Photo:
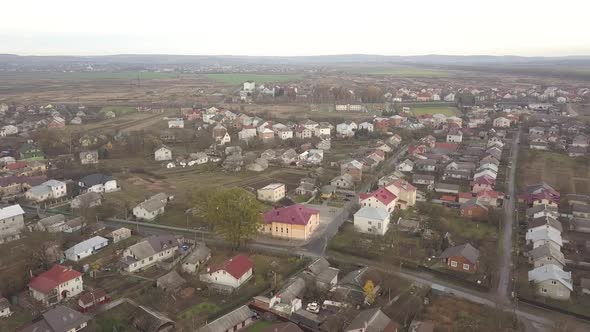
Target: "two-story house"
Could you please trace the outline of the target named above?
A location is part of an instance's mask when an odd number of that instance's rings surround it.
[[[41,302],[46,306],[52,305],[68,298],[74,297],[83,291],[83,282],[81,273],[69,267],[59,265],[55,265],[47,271],[40,274],[32,279],[28,286],[32,297]]]
[[[0,244],[3,243],[19,239],[21,232],[25,229],[24,220],[24,216],[25,212],[20,205],[16,204],[17,205],[8,206],[0,209]]]

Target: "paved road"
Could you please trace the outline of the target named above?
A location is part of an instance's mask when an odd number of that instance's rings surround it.
[[[496,294],[499,301],[506,303],[510,303],[510,294],[509,290],[510,286],[513,250],[513,230],[514,222],[515,200],[515,179],[517,166],[518,152],[518,145],[521,133],[520,127],[512,142],[510,161],[511,165],[508,169],[508,175],[507,192],[510,196],[509,200],[504,199],[504,220],[500,243],[501,255],[499,265],[499,280],[496,290]]]

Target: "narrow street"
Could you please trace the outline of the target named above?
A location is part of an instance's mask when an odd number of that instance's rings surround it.
[[[498,285],[496,289],[496,294],[498,299],[501,303],[508,304],[511,298],[509,290],[511,281],[511,277],[513,249],[513,235],[515,204],[515,180],[517,165],[519,144],[521,133],[520,127],[512,140],[511,155],[509,160],[507,189],[505,194],[509,195],[509,199],[504,200],[504,220],[501,230],[501,237],[499,243],[499,249],[501,253],[499,264],[499,276]]]

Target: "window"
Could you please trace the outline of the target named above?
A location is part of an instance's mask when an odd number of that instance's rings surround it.
[[[554,280],[550,282],[554,285],[555,285],[558,283]]]
[[[547,293],[547,289],[543,288],[542,291],[543,293]]]
[[[455,261],[451,261],[450,263],[452,267],[457,267],[457,262]]]
[[[470,268],[469,264],[463,264],[463,269],[468,271]]]

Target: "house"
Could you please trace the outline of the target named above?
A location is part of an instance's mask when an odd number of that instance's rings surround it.
[[[374,131],[374,125],[368,122],[363,122],[358,125],[358,130],[362,130],[366,131],[370,133]]]
[[[4,125],[0,130],[0,137],[3,137],[10,136],[18,134],[18,127],[17,127],[13,125]]]
[[[85,208],[90,208],[100,206],[102,202],[102,198],[101,194],[96,192],[89,191],[79,195],[72,199],[70,205],[72,209]]]
[[[434,185],[435,181],[435,177],[433,175],[417,174],[413,174],[412,178],[412,182],[413,184],[422,185],[426,185],[430,186]]]
[[[396,179],[388,183],[385,187],[392,193],[397,196],[397,200],[396,207],[400,209],[406,209],[416,204],[417,188],[408,182],[400,179]]]
[[[67,233],[71,233],[80,231],[82,228],[86,226],[86,223],[83,217],[77,217],[66,221],[64,227],[63,232]]]
[[[433,172],[436,171],[436,167],[437,163],[436,160],[430,159],[417,159],[414,164],[414,168],[419,171]]]
[[[171,235],[153,235],[127,248],[123,253],[123,257],[121,261],[121,265],[124,270],[128,272],[134,272],[146,269],[159,262],[172,258],[178,250],[179,245],[177,239]]]
[[[172,160],[172,150],[166,146],[163,145],[154,151],[154,157],[156,161],[163,161]]]
[[[540,204],[542,205],[537,205],[527,209],[526,214],[527,218],[537,218],[545,216],[551,216],[556,219],[559,215],[557,207],[552,205],[546,205]]]
[[[62,305],[58,305],[42,314],[40,319],[36,320],[31,324],[18,331],[21,332],[73,332],[82,330],[86,328],[91,317],[83,314],[78,311]]]
[[[450,247],[444,250],[440,257],[443,262],[447,265],[447,268],[457,271],[472,273],[476,273],[478,266],[478,262],[480,254],[479,250],[474,247],[468,243],[464,243],[466,244]]]
[[[78,295],[83,291],[83,282],[81,273],[71,268],[60,265],[54,265],[53,267],[33,278],[30,282],[28,286],[32,297],[38,301],[42,302],[45,306],[49,306]]]
[[[317,193],[317,189],[315,185],[315,181],[313,179],[307,178],[303,178],[300,180],[300,184],[295,190],[297,195],[309,196],[313,196]]]
[[[184,128],[184,119],[182,118],[176,118],[168,120],[168,128],[172,129],[173,128]]]
[[[108,193],[120,190],[117,184],[117,180],[110,176],[98,173],[94,173],[86,176],[79,180],[78,185],[80,187],[80,191],[83,192]]]
[[[63,232],[66,226],[66,217],[62,214],[57,214],[44,218],[40,219],[33,227],[34,230],[39,231],[54,233]]]
[[[363,193],[359,194],[359,205],[365,207],[373,207],[382,209],[388,213],[392,213],[394,210],[397,203],[398,197],[392,192],[385,187],[382,187],[370,193]]]
[[[568,300],[573,289],[571,272],[565,272],[562,268],[557,265],[552,264],[548,264],[536,268],[528,272],[528,280],[534,283],[537,295],[559,300]]]
[[[207,267],[207,272],[200,275],[200,280],[206,283],[221,287],[223,289],[233,289],[238,288],[252,277],[253,273],[253,263],[247,255],[239,254],[221,263],[222,264]]]
[[[292,139],[293,137],[293,130],[292,130],[288,128],[285,128],[278,130],[276,134],[279,139],[284,140]]]
[[[529,263],[534,264],[535,268],[550,264],[558,265],[562,269],[566,264],[565,258],[562,252],[557,248],[547,243],[533,249],[526,254],[529,258]]]
[[[257,132],[255,127],[249,126],[250,127],[245,127],[239,132],[238,133],[238,139],[241,141],[248,141],[253,138],[254,138],[257,136]]]
[[[460,215],[466,218],[475,219],[481,220],[487,218],[488,214],[488,208],[477,198],[473,198],[468,201],[460,205]]]
[[[182,264],[182,270],[187,273],[195,273],[200,266],[208,261],[211,257],[211,250],[207,247],[205,243],[196,243],[194,248],[188,256],[184,260]]]
[[[186,284],[186,280],[179,275],[174,269],[172,271],[160,277],[156,281],[156,287],[165,291],[172,294],[177,293],[184,284]]]
[[[85,292],[79,297],[78,302],[79,311],[83,313],[90,311],[97,306],[109,302],[111,299],[104,289],[98,288],[93,289]]]
[[[331,186],[341,189],[353,189],[355,186],[354,180],[350,174],[345,174],[336,177],[331,180],[330,183]]]
[[[459,185],[443,183],[436,183],[434,191],[438,193],[455,194],[459,194],[460,187]]]
[[[367,309],[360,312],[358,314],[343,331],[347,332],[399,332],[399,325],[393,321],[378,308],[373,308],[371,309]]]
[[[289,149],[285,151],[280,157],[281,162],[285,165],[290,165],[293,163],[295,163],[298,157],[298,156],[297,152],[293,149]]]
[[[317,137],[329,137],[331,134],[331,127],[324,125],[319,125],[313,129],[314,135]]]
[[[319,215],[320,211],[300,204],[297,204],[285,207],[273,209],[264,213],[263,224],[260,232],[268,234],[274,237],[285,238],[299,240],[307,240],[319,225],[320,217]]]
[[[586,148],[590,147],[590,137],[586,136],[588,135],[581,134],[577,134],[573,139],[571,146],[576,147],[582,148]]]
[[[557,206],[559,203],[560,195],[557,191],[547,184],[543,182],[540,183],[526,186],[524,193],[519,198],[523,200],[530,206],[539,205],[550,205]]]
[[[140,203],[137,206],[133,208],[133,214],[136,218],[150,221],[155,219],[159,215],[165,213],[165,207],[167,203],[167,196],[163,193],[159,193]]]
[[[350,175],[355,183],[360,183],[362,179],[363,165],[362,163],[356,160],[351,160],[351,161],[341,164],[341,175],[348,174]]]
[[[387,231],[389,227],[390,217],[390,213],[383,209],[374,207],[364,206],[354,214],[354,226],[355,230],[359,232],[371,234],[384,235]]]
[[[32,187],[25,193],[25,197],[29,200],[35,202],[42,202],[51,199],[57,199],[63,197],[67,195],[67,188],[65,183],[60,181],[51,179],[37,186]]]
[[[529,135],[534,135],[541,136],[545,134],[545,129],[542,127],[533,127],[529,128]]]
[[[197,330],[197,332],[234,332],[245,328],[249,326],[254,322],[254,318],[255,314],[247,305],[243,305],[237,309],[219,318],[204,326]]]
[[[79,156],[81,164],[83,165],[98,164],[99,160],[98,150],[92,150],[90,151],[86,151],[80,152]]]
[[[559,249],[563,246],[563,242],[561,232],[551,227],[538,227],[536,228],[527,230],[525,237],[527,245],[532,245],[533,249],[548,243],[549,244],[555,247],[553,248]]]
[[[498,128],[509,128],[511,125],[511,120],[505,117],[498,117],[493,120],[493,127]]]
[[[8,317],[12,315],[12,313],[10,309],[10,305],[9,301],[5,298],[4,297],[0,297],[0,318],[3,318]]]
[[[550,216],[542,216],[544,217],[533,218],[529,220],[527,227],[527,231],[535,232],[537,229],[546,228],[551,228],[559,233],[563,232],[563,228],[561,223],[557,219]]]
[[[306,139],[312,138],[313,134],[313,131],[307,128],[302,126],[298,126],[295,130],[295,137],[299,139],[305,140]]]
[[[399,171],[404,172],[412,172],[414,167],[414,162],[408,159],[405,159],[404,161],[397,165],[396,169]]]
[[[275,203],[279,201],[285,197],[286,189],[285,185],[281,183],[272,183],[257,190],[257,198],[262,201],[266,201],[268,202]]]
[[[458,130],[452,130],[447,133],[446,140],[447,143],[461,143],[463,138],[463,134],[462,131]]]
[[[0,244],[3,243],[19,239],[21,232],[25,229],[24,220],[24,216],[25,212],[19,204],[17,204],[1,208],[0,209]]]
[[[274,139],[275,134],[273,130],[270,129],[265,127],[266,128],[261,129],[258,134],[261,140],[264,141],[270,141],[273,139]]]
[[[338,276],[339,270],[330,266],[330,264],[325,258],[321,257],[311,263],[304,271],[305,274],[314,277],[316,286],[317,287],[322,290],[329,290],[333,288],[338,282]]]
[[[85,258],[94,254],[99,250],[107,246],[109,240],[100,236],[96,236],[89,239],[81,242],[68,249],[64,251],[65,258],[71,261],[77,262]]]
[[[130,229],[123,227],[122,227],[113,231],[106,236],[110,238],[111,238],[113,242],[113,243],[117,243],[131,237],[132,233]]]
[[[355,133],[358,128],[358,126],[355,122],[351,121],[346,121],[346,122],[338,124],[336,127],[336,134],[342,137],[352,137],[356,134]]]

